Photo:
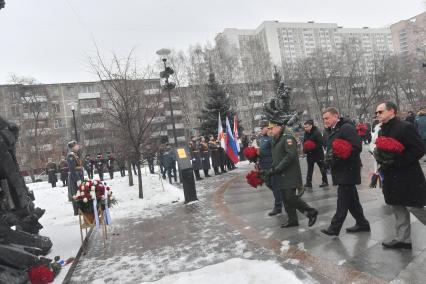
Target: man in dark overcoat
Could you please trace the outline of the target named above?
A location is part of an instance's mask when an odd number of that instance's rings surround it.
[[[73,196],[76,194],[78,186],[78,182],[83,180],[84,177],[83,172],[83,161],[79,158],[78,153],[80,146],[76,141],[71,141],[67,144],[69,151],[67,155],[67,160],[69,169],[68,184],[68,196],[70,201],[73,201],[73,204],[74,215],[78,215],[78,208],[77,204],[73,200]]]
[[[52,188],[56,187],[57,180],[57,176],[56,175],[58,171],[58,169],[56,163],[52,161],[52,158],[48,158],[48,162],[46,165],[46,173],[48,176],[48,182],[51,184]]]
[[[167,143],[165,148],[162,154],[162,161],[164,168],[163,180],[165,177],[166,173],[170,183],[171,185],[172,183],[172,170],[174,171],[173,175],[175,183],[177,182],[177,176],[175,168],[176,161],[176,157],[175,152],[171,145]]]
[[[103,153],[98,153],[95,163],[95,167],[98,173],[99,177],[100,180],[103,181],[104,169],[105,164],[105,160],[102,154]]]
[[[361,163],[360,154],[362,150],[362,145],[361,140],[352,121],[345,118],[341,118],[337,109],[332,107],[328,107],[323,112],[324,127],[328,128],[327,149],[327,162],[330,166],[333,184],[338,186],[337,191],[337,203],[336,212],[331,221],[330,226],[326,229],[320,230],[325,234],[332,236],[338,236],[344,222],[349,211],[356,221],[355,225],[346,229],[348,233],[360,232],[365,231],[370,231],[370,227],[369,223],[365,217],[363,211],[359,198],[356,186],[361,183]],[[347,159],[340,159],[332,155],[332,143],[337,139],[342,139],[351,144],[352,149],[350,155]]]
[[[311,207],[296,194],[296,190],[302,186],[302,179],[298,153],[298,148],[296,140],[294,136],[288,133],[284,133],[285,126],[283,121],[279,120],[271,120],[272,133],[273,137],[272,148],[272,166],[268,173],[271,178],[272,188],[279,188],[281,191],[284,205],[288,218],[287,222],[281,225],[282,228],[293,227],[299,225],[296,209],[308,217],[308,225],[311,226],[316,222],[318,211]]]
[[[188,145],[188,147],[190,151],[191,160],[193,169],[196,179],[197,180],[201,180],[204,179],[200,177],[200,174],[199,172],[202,168],[203,169],[199,151],[196,139],[193,135],[191,138],[191,140]]]
[[[114,172],[115,159],[111,152],[107,152],[107,159],[106,163],[107,169],[111,180],[112,178],[113,180]]]
[[[305,129],[303,142],[310,140],[315,143],[315,148],[311,150],[303,149],[303,150],[306,155],[308,168],[307,170],[306,183],[304,186],[310,188],[312,187],[312,179],[314,168],[316,162],[321,172],[322,178],[322,184],[318,187],[323,187],[328,186],[328,181],[325,164],[324,163],[323,140],[322,134],[314,124],[313,120],[307,120],[304,124],[304,129]]]
[[[385,102],[378,105],[376,109],[376,115],[378,119],[382,124],[379,136],[389,137],[398,140],[404,147],[403,152],[395,156],[391,164],[381,168],[383,179],[382,183],[384,197],[386,204],[391,205],[395,215],[395,221],[396,235],[392,240],[382,242],[382,245],[386,248],[396,249],[400,248],[411,249],[410,212],[414,214],[422,223],[426,225],[426,210],[424,206],[426,205],[426,183],[424,174],[420,165],[419,161],[425,153],[425,148],[420,136],[416,131],[413,125],[396,117],[397,111],[397,105],[392,102]],[[380,166],[380,159],[377,161]]]
[[[84,169],[86,170],[89,179],[93,179],[94,165],[95,163],[91,157],[90,154],[87,154],[84,159]]]

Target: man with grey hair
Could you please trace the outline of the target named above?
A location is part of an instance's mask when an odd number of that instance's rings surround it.
[[[405,147],[401,154],[394,155],[393,161],[380,169],[382,176],[383,192],[386,204],[391,205],[395,215],[395,222],[396,235],[392,240],[382,242],[383,247],[393,249],[411,249],[410,212],[414,214],[422,223],[426,225],[426,182],[424,174],[419,161],[425,153],[425,148],[421,138],[411,123],[402,120],[396,117],[397,111],[397,104],[388,101],[378,105],[375,113],[379,121],[382,125],[378,135],[381,137],[393,138],[399,142]],[[378,155],[374,155],[379,165],[383,162]]]
[[[370,231],[370,227],[369,223],[365,217],[360,203],[356,185],[361,183],[361,164],[360,153],[362,150],[362,144],[354,125],[349,119],[341,118],[337,108],[330,107],[323,110],[323,116],[324,126],[328,128],[327,143],[327,163],[330,165],[333,184],[338,186],[337,191],[337,203],[336,212],[331,221],[330,226],[326,229],[320,230],[325,234],[331,236],[338,236],[349,211],[356,221],[355,226],[346,229],[347,233],[364,232]],[[345,141],[351,145],[351,149],[349,157],[337,157],[333,154],[333,142],[338,139]]]

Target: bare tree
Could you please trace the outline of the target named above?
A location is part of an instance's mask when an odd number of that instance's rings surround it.
[[[126,58],[120,59],[116,54],[112,54],[112,59],[107,62],[98,51],[96,57],[89,60],[93,71],[97,75],[100,80],[108,101],[104,111],[107,119],[118,132],[132,153],[137,158],[139,198],[143,198],[143,189],[140,162],[142,151],[142,146],[149,141],[153,132],[152,120],[156,118],[162,94],[147,92],[146,81],[141,77],[133,56],[133,51],[129,52]],[[133,185],[132,175],[129,173],[129,186]]]

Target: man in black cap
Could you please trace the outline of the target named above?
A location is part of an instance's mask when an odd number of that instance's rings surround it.
[[[294,136],[288,133],[284,133],[285,126],[283,121],[279,120],[270,120],[270,126],[273,137],[272,148],[272,166],[268,173],[271,177],[272,188],[278,188],[281,190],[284,206],[288,216],[288,220],[281,226],[282,228],[298,226],[299,224],[296,209],[308,217],[308,227],[313,226],[317,219],[318,211],[311,207],[296,194],[296,190],[302,186],[302,178],[299,160],[297,141]]]
[[[261,131],[260,136],[258,139],[259,150],[258,148],[259,156],[258,165],[259,169],[263,171],[267,171],[271,169],[273,160],[272,157],[272,138],[269,134],[270,130],[268,121],[261,121],[260,125]],[[271,182],[271,178],[268,178],[265,182],[266,186],[273,192],[274,198],[274,206],[271,212],[268,213],[269,216],[273,216],[282,213],[282,198],[281,191],[279,187],[273,188]]]

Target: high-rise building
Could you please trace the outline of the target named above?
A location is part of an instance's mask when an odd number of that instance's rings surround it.
[[[404,55],[412,54],[413,55],[418,54],[426,56],[426,12],[424,12],[407,20],[403,20],[391,25],[392,38],[395,50],[395,52]]]
[[[359,45],[363,50],[363,55],[366,63],[370,62],[375,55],[389,54],[393,53],[393,47],[390,28],[343,28],[334,23],[316,23],[312,22],[304,23],[292,23],[273,21],[265,21],[260,26],[253,30],[244,30],[232,28],[226,29],[217,36],[217,40],[225,40],[239,51],[238,55],[241,59],[243,70],[246,69],[244,58],[246,58],[247,53],[253,53],[252,57],[256,57],[258,49],[253,51],[251,41],[259,41],[258,47],[263,48],[265,52],[269,53],[272,65],[282,66],[293,63],[300,59],[310,56],[316,49],[320,49],[331,52],[337,50],[345,43]],[[272,69],[268,75],[272,78]],[[247,76],[243,79],[247,82]]]

